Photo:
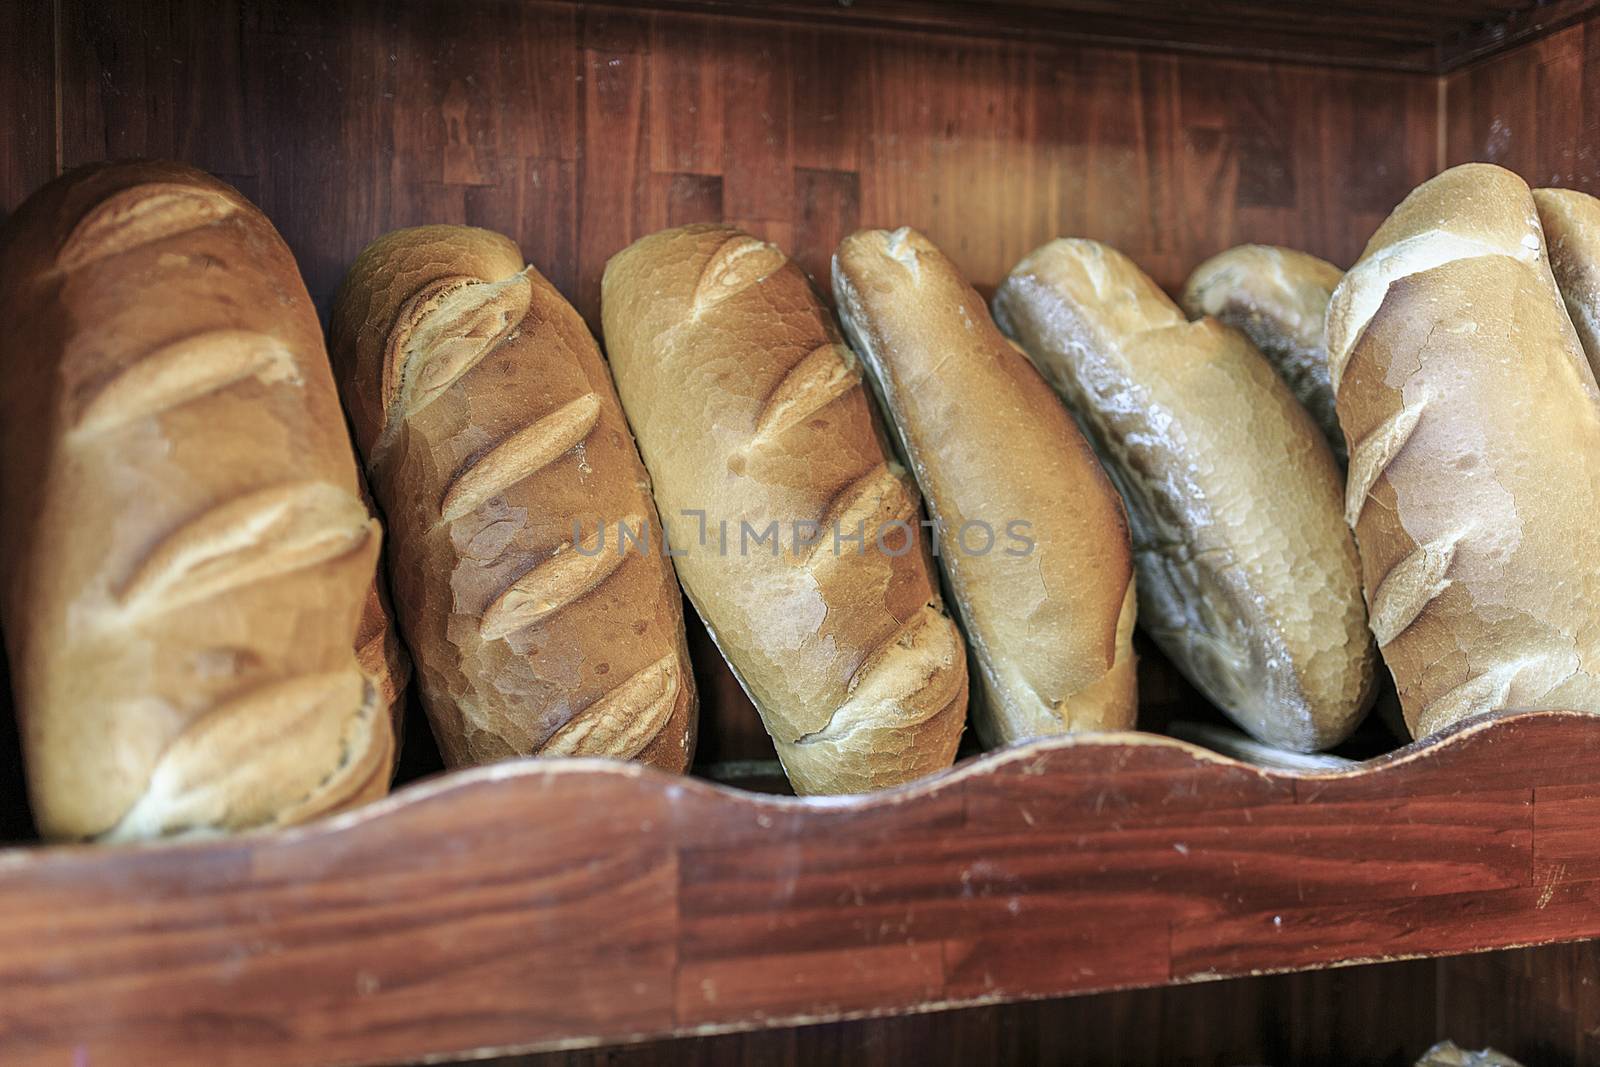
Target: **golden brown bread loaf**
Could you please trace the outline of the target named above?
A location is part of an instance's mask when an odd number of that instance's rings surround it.
[[[1593,375],[1600,378],[1600,199],[1574,190],[1546,188],[1532,191],[1547,245],[1550,266],[1572,323],[1587,357]]]
[[[1127,503],[1134,544],[1140,620],[1161,647],[1199,688],[1259,740],[1306,752],[1331,746],[1348,735],[1371,704],[1376,660],[1366,626],[1355,547],[1341,516],[1341,482],[1334,458],[1305,410],[1243,335],[1210,319],[1189,323],[1175,304],[1123,254],[1090,240],[1057,240],[1028,255],[1001,284],[994,299],[997,322],[1021,344],[1078,416]]]
[[[397,766],[405,736],[406,696],[411,676],[411,662],[394,624],[394,612],[388,595],[387,577],[380,557],[372,587],[365,601],[355,643],[357,658],[363,670],[378,688],[380,701],[391,709],[391,720],[393,725],[391,763]],[[370,512],[377,512],[368,486],[358,461],[357,472],[362,501]]]
[[[1351,447],[1347,515],[1357,534],[1374,632],[1396,681],[1410,729],[1419,738],[1472,714],[1508,709],[1600,709],[1600,397],[1552,277],[1533,198],[1519,177],[1488,164],[1455,167],[1418,187],[1390,214],[1336,292],[1328,313],[1328,347],[1340,418]]]
[[[186,166],[144,163],[82,167],[42,189],[9,221],[0,269],[0,336],[5,337],[7,373],[0,381],[0,593],[36,821],[45,837],[121,839],[288,824],[386,789],[394,744],[385,697],[357,660],[358,625],[371,609],[380,531],[359,496],[356,468],[313,307],[289,250],[262,214],[235,190]],[[367,614],[364,654],[373,670],[384,659],[381,621]]]
[[[972,653],[971,675],[976,681],[972,718],[982,740],[990,747],[1062,732],[1131,728],[1137,707],[1132,634],[1135,612],[1131,551],[1122,503],[1066,409],[1028,361],[996,328],[983,301],[940,250],[915,230],[864,230],[844,239],[833,259],[833,285],[840,318],[852,346],[864,361],[937,527],[937,554]]]
[[[1268,360],[1320,428],[1341,466],[1346,462],[1345,443],[1337,420],[1324,345],[1324,322],[1328,301],[1343,274],[1336,266],[1303,252],[1274,246],[1249,244],[1227,250],[1201,263],[1188,278],[1180,303],[1191,318],[1210,316],[1243,332]]]
[[[424,704],[448,766],[461,766],[526,755],[609,756],[683,772],[693,753],[697,704],[683,627],[682,600],[665,554],[647,480],[598,347],[577,313],[504,236],[463,226],[428,226],[388,233],[363,251],[342,286],[334,308],[331,348],[371,485],[390,526],[389,557],[400,624],[416,659]],[[649,552],[621,543],[619,524],[634,535],[651,531]]]
[[[678,572],[693,604],[760,712],[797,793],[857,792],[898,784],[951,765],[964,722],[967,691],[964,649],[958,631],[942,610],[924,540],[912,545],[891,522],[918,523],[920,511],[914,485],[890,458],[861,383],[859,369],[805,275],[772,245],[728,227],[700,225],[665,231],[640,240],[610,260],[601,286],[604,332],[619,388],[672,536]]]

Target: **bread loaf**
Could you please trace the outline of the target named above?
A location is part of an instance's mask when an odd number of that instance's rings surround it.
[[[1134,547],[1141,622],[1164,651],[1206,695],[1261,741],[1301,752],[1329,747],[1348,735],[1372,702],[1375,655],[1366,629],[1355,547],[1341,517],[1341,481],[1332,454],[1304,409],[1243,335],[1208,318],[1192,323],[1126,256],[1091,240],[1057,240],[1027,256],[1000,285],[994,300],[997,322],[1021,344],[1078,416],[1127,503]]]
[[[1312,416],[1342,467],[1346,463],[1345,443],[1337,420],[1324,345],[1324,320],[1328,302],[1343,273],[1336,266],[1303,252],[1273,246],[1250,244],[1229,249],[1203,262],[1189,277],[1180,302],[1191,319],[1209,315],[1243,332],[1266,358]]]
[[[361,666],[377,687],[381,702],[392,711],[394,759],[396,765],[404,742],[407,705],[406,695],[411,676],[411,661],[398,635],[388,591],[387,577],[380,558],[374,582],[364,605],[356,640],[356,653]],[[370,512],[377,512],[368,485],[358,462],[357,477],[363,503]]]
[[[1600,397],[1552,277],[1534,201],[1522,180],[1497,166],[1474,164],[1451,169],[1415,189],[1382,225],[1334,294],[1327,320],[1330,369],[1351,458],[1345,514],[1357,532],[1373,630],[1396,680],[1409,727],[1418,738],[1473,714],[1508,709],[1573,709],[1600,712],[1600,414]]]
[[[901,783],[950,765],[964,724],[967,690],[964,650],[959,633],[942,610],[924,540],[909,537],[921,517],[915,487],[890,456],[861,384],[859,369],[805,275],[773,246],[729,227],[699,225],[661,232],[638,241],[609,261],[601,287],[604,332],[620,392],[673,537],[678,574],[710,633],[759,710],[797,793],[858,792]]]
[[[1131,554],[1122,503],[1066,409],[1028,361],[996,328],[982,299],[935,246],[915,230],[864,230],[844,239],[833,260],[833,287],[841,321],[853,348],[863,359],[935,523],[937,556],[969,644],[975,688],[972,718],[982,740],[990,747],[1068,731],[1131,728],[1137,707],[1132,634],[1135,612]]]
[[[369,791],[362,795],[361,800],[375,799],[386,794],[404,739],[406,701],[405,697],[411,674],[411,664],[393,624],[393,613],[383,586],[383,577],[381,572],[369,591],[358,626],[355,647],[358,664],[375,686],[380,706],[389,709],[391,728],[384,763],[392,773],[375,778]]]
[[[695,737],[696,698],[683,627],[682,599],[666,557],[647,480],[598,347],[577,313],[504,236],[466,226],[428,226],[389,233],[362,252],[338,293],[333,316],[332,352],[373,490],[390,526],[389,555],[399,619],[419,667],[422,698],[448,766],[461,766],[526,755],[582,755],[637,759],[677,773],[688,767]]]
[[[1532,194],[1545,237],[1550,266],[1572,323],[1586,355],[1593,376],[1600,377],[1600,199],[1574,190],[1547,188],[1534,190]]]
[[[385,790],[394,752],[389,709],[372,672],[386,657],[373,586],[380,531],[359,496],[356,469],[315,312],[290,252],[265,217],[235,190],[186,166],[140,163],[82,167],[37,192],[8,223],[0,265],[0,321],[8,372],[0,381],[0,594],[35,818],[45,837],[121,839],[288,824]],[[365,616],[364,671],[354,648]]]

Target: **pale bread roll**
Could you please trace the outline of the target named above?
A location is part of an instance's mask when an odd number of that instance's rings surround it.
[[[1256,738],[1283,748],[1307,752],[1333,746],[1354,729],[1372,702],[1376,658],[1366,626],[1355,545],[1341,518],[1341,479],[1333,456],[1306,411],[1245,336],[1208,318],[1192,323],[1131,260],[1105,245],[1085,240],[1056,240],[1027,256],[1002,283],[993,300],[998,323],[1021,344],[1078,417],[1127,503],[1135,553],[1140,622],[1192,682]]]
[[[1587,357],[1593,375],[1600,378],[1600,199],[1575,190],[1544,188],[1531,191],[1547,244],[1550,266],[1572,323]]]
[[[1398,686],[1408,726],[1420,738],[1471,715],[1509,709],[1600,709],[1600,395],[1551,273],[1534,200],[1520,177],[1490,164],[1471,164],[1451,169],[1415,189],[1381,226],[1334,295],[1327,318],[1330,368],[1351,457],[1346,513],[1358,536],[1374,632]]]
[[[1131,551],[1122,503],[1068,412],[1031,364],[996,328],[983,301],[946,257],[919,232],[903,229],[861,231],[845,239],[833,259],[833,285],[840,318],[853,347],[862,356],[938,528],[938,558],[971,648],[976,686],[972,717],[981,738],[990,747],[1066,732],[1132,728],[1137,704],[1132,634],[1135,612]]]
[[[1180,303],[1191,318],[1210,316],[1243,332],[1266,358],[1312,416],[1342,466],[1347,460],[1344,440],[1337,419],[1324,342],[1324,320],[1329,300],[1343,273],[1332,264],[1301,251],[1268,245],[1248,244],[1226,250],[1198,265],[1187,280]]]

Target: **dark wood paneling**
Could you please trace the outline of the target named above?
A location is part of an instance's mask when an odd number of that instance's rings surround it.
[[[820,277],[837,236],[859,226],[919,225],[984,288],[1034,245],[1062,233],[1097,237],[1121,246],[1171,287],[1206,255],[1246,239],[1286,243],[1347,263],[1395,200],[1434,169],[1438,106],[1432,79],[1012,41],[971,39],[545,3],[315,3],[310,0],[157,0],[149,5],[61,0],[63,163],[135,154],[175,155],[227,176],[260,202],[293,246],[321,307],[360,247],[390,227],[459,220],[504,229],[593,323],[604,261],[632,239],[668,224],[725,218],[780,242]],[[44,175],[7,172],[0,206],[14,207]]]
[[[1600,944],[1593,941],[1438,961],[1437,992],[1439,1032],[1452,1034],[1463,1047],[1478,1047],[1489,1042],[1526,1064],[1600,1064]]]
[[[1410,1067],[1424,1048],[1447,1036],[1466,1049],[1492,1046],[1530,1065],[1600,1063],[1600,944],[1589,942],[1492,953],[1107,994],[1044,1002],[1009,1004],[911,1017],[852,1021],[788,1030],[681,1039],[612,1049],[513,1056],[488,1061],[489,1067],[793,1067],[888,1067],[899,1064],[958,1065],[985,1063],[1167,1067],[1174,1064],[1293,1064],[1299,1067],[1349,1067],[1352,1063]]]
[[[490,1061],[487,1067],[899,1067],[967,1067],[978,1064],[1045,1064],[1057,1067],[1170,1067],[1185,1065],[1273,1064],[1300,1067],[1349,1067],[1354,1064],[1408,1067],[1439,1036],[1434,1023],[1435,976],[1430,961],[1120,993],[1037,1003],[998,1005],[930,1015],[829,1024],[786,1031],[704,1037],[619,1048],[511,1057]],[[1527,1063],[1571,1062],[1559,1056]],[[1493,1028],[1474,1024],[1474,1035]]]
[[[1137,990],[1052,1001],[1002,1005],[909,1017],[853,1021],[787,1030],[682,1039],[603,1050],[511,1056],[486,1061],[488,1067],[792,1067],[887,1067],[898,1064],[957,1065],[984,1063],[1166,1067],[1175,1064],[1293,1064],[1299,1067],[1347,1067],[1353,1063],[1410,1067],[1424,1048],[1447,1036],[1466,1048],[1496,1047],[1526,1064],[1600,1064],[1600,947],[1586,943],[1147,990]]]
[[[1557,185],[1600,195],[1600,21],[1590,20],[1446,78],[1446,156],[1451,164],[1477,160],[1494,162],[1520,173],[1532,186]]]
[[[1554,31],[1600,7],[1592,0],[1337,0],[1325,3],[1288,3],[1260,0],[902,0],[650,0],[653,7],[797,21],[1034,39],[1043,37],[1117,47],[1132,45],[1171,51],[1290,60],[1328,65],[1438,73]]]
[[[7,192],[0,200],[0,221],[19,203],[18,193],[37,187],[55,173],[56,128],[53,6],[51,0],[17,0],[0,6],[0,116],[0,188]]]
[[[1439,44],[1437,59],[1438,72],[1444,74],[1495,54],[1508,52],[1593,16],[1600,5],[1593,0],[1515,0],[1501,5],[1502,11],[1451,30]]]
[[[1329,776],[1260,771],[1170,740],[1131,734],[1057,739],[986,756],[919,785],[866,797],[793,801],[719,789],[631,765],[593,761],[524,761],[455,774],[309,828],[200,844],[10,850],[0,864],[0,1063],[26,1065],[80,1060],[210,1066],[221,1046],[234,1066],[387,1061],[486,1050],[615,1042],[1169,984],[1407,955],[1436,955],[1600,935],[1600,884],[1535,860],[1557,848],[1576,872],[1600,865],[1600,838],[1581,839],[1538,813],[1539,797],[1600,790],[1600,761],[1589,759],[1586,782],[1572,753],[1593,749],[1600,726],[1592,716],[1536,713],[1468,725],[1375,765]],[[1241,1036],[1224,1020],[1188,1022],[1183,1041],[1226,1043]],[[1347,1040],[1317,1030],[1331,1048],[1375,1049],[1404,1030],[1390,1025]],[[1137,1032],[1121,1031],[1082,1053],[1123,1046],[1144,1057]],[[1477,790],[1471,774],[1494,759],[1502,787]]]

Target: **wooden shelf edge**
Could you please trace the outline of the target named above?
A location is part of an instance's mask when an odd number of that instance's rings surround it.
[[[699,14],[755,23],[793,24],[1007,41],[1034,42],[1198,56],[1212,59],[1429,75],[1438,74],[1436,44],[1353,37],[1333,40],[1313,29],[1290,24],[1257,32],[1236,22],[1211,27],[1210,35],[1190,37],[1191,28],[1113,13],[1058,12],[1030,5],[996,5],[980,2],[929,4],[903,0],[890,4],[860,5],[823,0],[648,0],[642,5],[624,0],[565,0],[597,11],[636,10],[641,6],[666,14]]]
[[[1482,25],[1472,31],[1441,41],[1437,49],[1436,71],[1440,76],[1457,73],[1590,18],[1600,12],[1600,0],[1541,0],[1523,10],[1508,13],[1503,21]]]
[[[1600,717],[1541,711],[1478,721],[1347,771],[1306,773],[1258,769],[1174,739],[1131,733],[1048,740],[977,758],[933,779],[870,797],[802,799],[762,796],[614,762],[529,761],[446,775],[312,827],[212,841],[120,847],[13,848],[0,853],[0,1062],[210,1062],[224,1044],[232,1064],[348,1064],[643,1040],[1552,942],[1600,936]]]

